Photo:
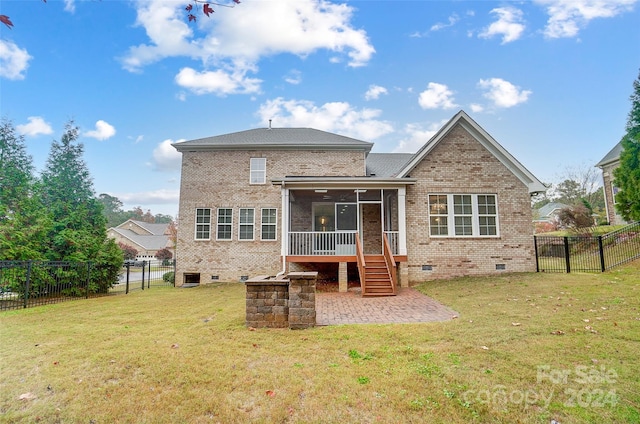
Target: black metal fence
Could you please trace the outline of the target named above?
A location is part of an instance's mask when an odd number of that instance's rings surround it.
[[[640,221],[613,232],[598,236],[569,236],[565,237],[545,236],[534,236],[537,272],[603,272],[613,267],[630,261],[640,257]]]
[[[138,261],[125,264],[122,269],[80,262],[24,261],[0,261],[0,311],[5,310],[16,309],[113,294],[126,294],[133,290],[142,290],[157,286],[174,286],[175,260],[163,261]]]
[[[159,286],[174,286],[175,267],[176,263],[175,260],[153,260],[149,261],[126,261],[118,278],[118,283],[109,289],[109,293],[115,294],[128,293],[134,290],[143,290]]]

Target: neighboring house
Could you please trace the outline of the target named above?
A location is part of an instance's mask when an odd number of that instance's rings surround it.
[[[543,206],[536,211],[536,217],[534,218],[534,222],[544,222],[553,223],[557,222],[557,216],[561,209],[569,207],[570,206],[563,203],[557,202],[552,202]]]
[[[611,225],[619,225],[627,223],[617,212],[615,206],[615,196],[619,189],[614,183],[614,179],[613,170],[617,168],[620,164],[620,155],[622,151],[622,144],[620,141],[596,165],[598,167],[602,170],[604,192],[606,213],[607,219]]]
[[[380,278],[393,281],[395,275],[402,286],[431,279],[502,272],[535,271],[535,261],[531,222],[530,195],[545,191],[546,187],[464,112],[460,111],[414,154],[370,153],[372,143],[317,130],[304,128],[262,128],[177,143],[173,145],[183,155],[180,198],[176,284],[242,280],[252,277],[296,270],[318,270],[337,279],[341,291],[346,291],[349,273],[367,282],[362,294],[377,294],[367,287]]]
[[[116,227],[112,227],[107,230],[108,237],[113,238],[118,243],[120,242],[133,247],[138,251],[137,260],[150,260],[154,259],[157,252],[162,249],[167,248],[175,255],[172,243],[169,236],[169,224],[161,224],[149,223],[130,219]]]

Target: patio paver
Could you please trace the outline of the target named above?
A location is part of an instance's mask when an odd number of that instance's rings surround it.
[[[458,317],[458,313],[442,304],[412,288],[399,288],[396,296],[382,297],[361,297],[359,292],[333,293],[316,292],[316,325],[362,324],[371,323],[381,324],[392,323],[410,323],[446,321]]]

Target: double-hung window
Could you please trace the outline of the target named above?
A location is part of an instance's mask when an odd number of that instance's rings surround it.
[[[498,223],[497,198],[495,194],[433,194],[428,196],[429,206],[430,235],[434,237],[493,237],[498,235]]]
[[[219,208],[217,212],[217,227],[216,240],[232,240],[232,227],[233,213],[231,208]]]
[[[263,208],[261,211],[261,240],[277,240],[277,209],[273,208]]]
[[[211,233],[211,208],[196,208],[195,237],[196,240],[209,240]]]
[[[250,158],[250,184],[266,184],[266,158]]]
[[[239,231],[238,240],[254,240],[254,231],[255,221],[254,216],[255,210],[252,208],[240,208],[239,213]]]

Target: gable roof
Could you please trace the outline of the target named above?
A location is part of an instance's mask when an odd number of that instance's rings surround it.
[[[617,161],[619,161],[620,155],[623,149],[621,140],[595,165],[602,168],[602,167]]]
[[[310,128],[260,128],[187,141],[172,144],[178,151],[217,150],[272,149],[298,149],[296,150],[327,148],[334,149],[362,150],[369,153],[374,143],[367,142],[344,136]]]
[[[169,239],[168,235],[141,235],[134,232],[132,230],[119,228],[112,228],[111,230],[117,233],[121,236],[129,240],[140,247],[145,250],[160,250],[167,247]]]
[[[519,179],[527,186],[530,194],[547,191],[547,187],[540,181],[518,161],[490,135],[462,110],[461,110],[448,121],[414,156],[402,169],[397,176],[401,178],[408,176],[413,169],[444,139],[456,125],[460,125],[473,137],[491,153]]]
[[[410,153],[370,153],[366,159],[366,168],[367,176],[384,177],[384,178],[395,177],[400,172],[403,167],[415,154]]]
[[[126,224],[133,224],[139,227],[149,233],[149,235],[164,235],[167,229],[169,224],[165,223],[148,223],[143,221],[139,221],[131,219],[129,219],[115,228],[119,229],[129,229],[130,225]]]
[[[568,207],[566,204],[558,202],[552,202],[543,206],[538,209],[538,213],[540,217],[549,217],[552,212],[556,210],[562,209]]]

